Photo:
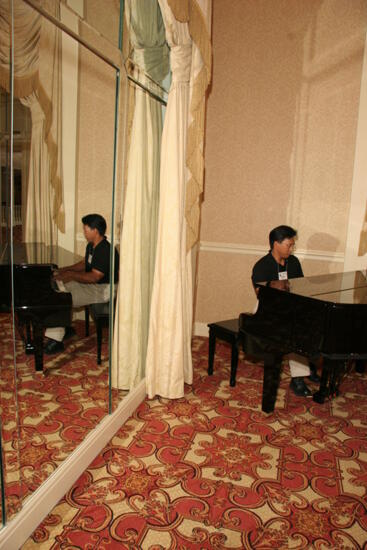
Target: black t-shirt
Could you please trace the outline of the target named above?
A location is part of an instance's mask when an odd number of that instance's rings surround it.
[[[104,274],[104,277],[98,281],[98,284],[109,284],[110,266],[110,244],[105,237],[94,249],[92,243],[87,244],[85,256],[85,268],[86,272],[90,272],[92,269],[96,269]],[[115,274],[114,281],[116,284],[118,280],[119,258],[117,250],[115,248]]]
[[[284,278],[290,279],[299,277],[303,277],[303,273],[301,265],[297,257],[290,255],[283,266],[276,261],[270,251],[267,255],[262,258],[254,265],[252,273],[252,280],[254,284],[261,282],[265,282],[277,280],[279,279],[279,273],[283,272],[287,272],[287,276]]]

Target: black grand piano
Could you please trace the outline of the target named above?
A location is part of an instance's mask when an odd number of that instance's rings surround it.
[[[80,257],[58,246],[46,246],[41,243],[23,243],[13,245],[13,256],[9,245],[0,247],[0,311],[11,311],[12,305],[12,287],[14,291],[14,315],[17,328],[25,343],[26,353],[34,353],[35,359],[35,367],[37,371],[43,371],[43,333],[45,327],[66,326],[71,325],[72,303],[71,293],[61,292],[52,277],[52,271],[58,267],[70,265],[79,261]],[[12,270],[13,272],[13,286],[11,279]],[[13,258],[13,271],[11,268],[12,259]]]
[[[319,357],[323,358],[320,388],[313,396],[314,402],[323,403],[325,399],[338,395],[340,383],[352,360],[357,359],[367,360],[367,271],[356,271],[343,273],[306,277],[268,283],[259,283],[258,308],[255,314],[241,314],[239,324],[240,334],[242,338],[245,352],[261,358],[264,362],[264,375],[262,408],[263,412],[273,412],[279,383],[282,357],[290,353],[296,353],[314,360]]]

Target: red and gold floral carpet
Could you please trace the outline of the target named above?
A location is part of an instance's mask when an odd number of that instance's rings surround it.
[[[161,399],[145,400],[23,546],[23,550],[42,549],[154,550],[285,549],[367,549],[367,375],[350,374],[343,382],[341,396],[320,406],[310,399],[298,398],[289,391],[289,373],[285,366],[275,412],[269,416],[261,412],[262,367],[241,359],[235,388],[229,386],[230,347],[218,343],[214,376],[207,376],[208,340],[195,337],[193,344],[194,382],[192,387],[186,387],[185,398],[174,400]]]
[[[21,505],[21,501],[39,487],[44,480],[56,469],[108,412],[108,360],[102,361],[102,365],[97,365],[96,344],[96,336],[92,331],[89,337],[84,337],[84,323],[77,321],[75,325],[78,334],[66,342],[65,351],[55,356],[44,357],[44,372],[35,372],[33,355],[25,355],[22,341],[17,331],[14,349],[10,314],[0,314],[1,355],[0,360],[0,397],[2,446],[4,459],[4,469],[6,500],[6,512],[8,521]],[[107,356],[107,332],[103,340],[102,356],[105,360]],[[114,407],[122,396],[122,392],[114,392]]]

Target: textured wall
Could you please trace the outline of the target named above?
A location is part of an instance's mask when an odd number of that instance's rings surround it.
[[[84,4],[85,14],[85,20],[103,36],[113,43],[118,48],[119,32],[120,0],[85,0]]]
[[[115,93],[115,70],[85,48],[81,46],[79,57],[79,95],[78,124],[77,193],[77,211],[76,215],[78,223],[77,231],[81,231],[80,220],[83,215],[94,212],[102,214],[107,219],[107,232],[110,233],[111,227],[113,170],[114,133]],[[80,248],[85,249],[84,241]]]
[[[213,82],[207,110],[205,189],[202,210],[201,241],[211,245],[200,252],[198,262],[198,283],[195,316],[196,322],[203,323],[236,316],[239,312],[252,307],[253,293],[249,281],[252,265],[261,254],[261,247],[266,247],[269,229],[281,223],[293,224],[299,231],[298,247],[306,254],[303,262],[305,274],[342,271],[350,200],[363,54],[367,19],[367,3],[362,0],[302,0],[269,2],[265,0],[230,0],[225,2],[214,2],[213,17]],[[318,251],[317,259],[307,259],[309,251]],[[220,249],[224,242],[229,245],[227,254]]]

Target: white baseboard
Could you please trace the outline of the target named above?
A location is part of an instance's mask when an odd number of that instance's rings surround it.
[[[207,325],[207,323],[197,322],[195,322],[194,325],[194,336],[199,336],[208,337],[209,335],[209,329]]]
[[[102,421],[85,439],[78,447],[57,469],[42,486],[27,499],[21,510],[5,527],[0,530],[0,550],[18,550],[38,526],[44,518],[53,508],[118,430],[125,421],[129,418],[146,396],[146,383],[144,378],[135,389],[130,391],[119,405],[114,413],[105,417]]]

